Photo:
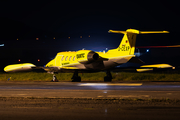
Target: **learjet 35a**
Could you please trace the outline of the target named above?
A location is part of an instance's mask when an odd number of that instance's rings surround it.
[[[4,71],[9,72],[23,71],[32,69],[36,69],[40,68],[50,73],[67,72],[73,72],[72,81],[75,82],[80,82],[82,77],[78,76],[79,71],[80,72],[91,72],[106,71],[106,76],[104,77],[104,81],[112,81],[112,76],[110,72],[111,69],[117,66],[129,62],[127,61],[141,62],[143,62],[142,61],[135,57],[134,53],[135,49],[136,38],[137,34],[161,33],[170,33],[167,31],[141,31],[134,29],[127,29],[126,31],[122,31],[110,30],[107,32],[112,33],[120,33],[124,34],[124,35],[120,44],[118,48],[109,50],[106,52],[97,52],[90,50],[82,50],[71,52],[61,52],[57,53],[56,57],[48,63],[43,67],[38,67],[30,63],[26,63],[9,65],[4,68]],[[165,64],[158,64],[160,65],[155,65],[155,67],[173,67],[171,65]],[[54,74],[54,81],[56,81],[56,78]],[[154,67],[152,64],[151,67]]]

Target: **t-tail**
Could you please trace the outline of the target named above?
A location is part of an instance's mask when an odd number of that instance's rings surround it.
[[[118,47],[118,48],[107,51],[111,53],[112,52],[119,54],[123,55],[121,56],[128,55],[134,55],[135,49],[136,38],[137,34],[142,34],[157,33],[170,33],[167,31],[141,31],[134,29],[127,29],[126,31],[122,31],[110,30],[107,32],[112,33],[120,33],[124,34],[124,35],[120,44]]]

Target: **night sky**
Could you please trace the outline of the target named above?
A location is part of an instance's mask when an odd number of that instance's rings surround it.
[[[83,48],[97,51],[119,47],[118,46],[123,36],[122,34],[113,34],[108,33],[108,29],[117,30],[125,30],[130,28],[144,31],[153,30],[166,30],[170,32],[169,34],[160,34],[138,35],[137,37],[136,46],[157,46],[180,45],[179,35],[180,19],[179,15],[180,13],[178,2],[175,2],[167,0],[152,0],[149,2],[131,0],[125,1],[111,1],[95,2],[89,1],[83,2],[77,2],[47,1],[8,1],[0,2],[0,28],[1,32],[0,39],[0,45],[4,43],[4,47],[0,47],[1,61],[1,68],[9,64],[28,62],[40,65],[44,65],[58,53],[56,52],[65,51],[79,50]],[[180,48],[150,48],[150,52],[146,53],[146,49],[140,49],[139,47],[140,52],[145,53],[140,58],[147,63],[169,63],[178,66]],[[42,61],[37,62],[37,58]],[[35,39],[39,37],[39,41]],[[20,62],[17,60],[21,59]]]

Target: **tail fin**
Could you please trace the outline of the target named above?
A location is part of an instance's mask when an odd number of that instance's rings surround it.
[[[120,53],[118,52],[120,52],[122,56],[127,55],[134,55],[135,47],[136,39],[136,35],[138,34],[142,34],[157,33],[170,33],[167,31],[141,31],[134,29],[128,29],[125,31],[120,31],[110,30],[107,32],[112,33],[120,33],[124,34],[123,38],[118,48],[116,49],[109,50],[108,52],[113,52],[111,51],[116,52]]]

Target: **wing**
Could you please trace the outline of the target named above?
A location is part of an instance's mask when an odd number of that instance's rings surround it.
[[[141,68],[137,69],[136,68],[137,72],[141,72],[152,71],[155,69],[159,69],[164,68],[162,69],[166,68],[170,68],[174,69],[176,68],[168,64],[155,64],[151,65],[144,65],[139,67]]]
[[[49,67],[37,66],[31,63],[23,63],[19,64],[14,64],[6,66],[4,69],[5,72],[16,72],[29,71],[41,69],[44,69],[45,71],[52,72],[58,72],[59,70],[59,68],[57,67]]]
[[[64,67],[60,68],[55,66],[53,67],[49,67],[37,66],[31,63],[22,63],[20,64],[14,64],[6,66],[4,69],[5,72],[20,72],[27,71],[31,71],[36,70],[34,71],[39,70],[44,70],[49,73],[60,72],[65,72],[63,73],[68,72],[75,72],[73,71],[77,70],[77,68],[75,67]],[[84,69],[78,69],[79,73],[80,72],[96,72],[94,71]]]

